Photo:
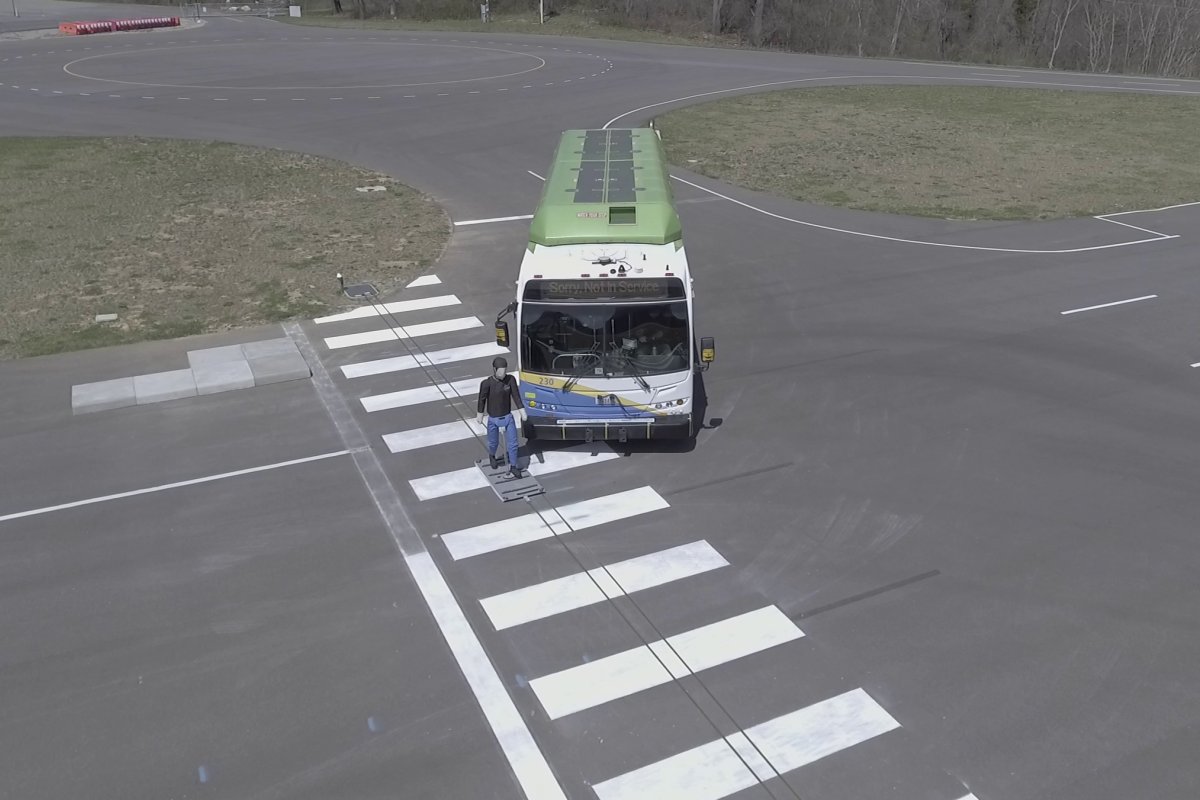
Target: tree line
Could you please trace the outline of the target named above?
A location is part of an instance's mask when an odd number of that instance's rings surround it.
[[[725,39],[741,45],[805,52],[1022,65],[1058,69],[1185,77],[1200,75],[1200,0],[543,0],[549,13],[575,13],[611,25]],[[425,18],[479,18],[481,0],[351,0],[356,16],[397,16]],[[537,12],[539,0],[489,0],[491,15]]]

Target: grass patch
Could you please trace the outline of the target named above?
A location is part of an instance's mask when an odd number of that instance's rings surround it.
[[[735,47],[740,43],[736,36],[716,36],[686,27],[676,31],[666,32],[608,24],[595,15],[574,11],[564,11],[547,19],[542,25],[536,13],[492,14],[492,22],[484,23],[477,19],[448,19],[372,18],[364,20],[353,19],[348,12],[338,15],[331,13],[329,1],[318,4],[304,4],[301,18],[282,17],[276,18],[289,24],[358,29],[367,29],[551,35],[651,43]]]
[[[6,286],[0,297],[0,359],[204,333],[313,315],[349,304],[338,292],[335,276],[339,271],[354,281],[371,281],[384,292],[403,284],[439,257],[449,236],[449,220],[433,201],[385,176],[342,163],[288,152],[223,144],[140,139],[0,138],[0,271]],[[116,323],[94,323],[95,314],[118,313]],[[366,185],[386,185],[387,192],[356,192]]]
[[[716,179],[804,202],[915,216],[998,220],[1076,217],[1200,200],[1200,142],[1194,134],[1200,99],[1184,97],[980,87],[858,86],[781,91],[728,99],[670,112],[657,120],[671,162]]]

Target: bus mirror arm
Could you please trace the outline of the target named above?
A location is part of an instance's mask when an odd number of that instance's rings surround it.
[[[497,316],[497,322],[498,322],[507,316],[514,313],[517,309],[518,305],[517,301],[514,300],[507,305]]]
[[[517,302],[513,301],[500,312],[497,316],[495,324],[495,335],[497,345],[505,348],[509,347],[510,343],[508,323],[503,319],[507,316],[515,312],[517,308]]]

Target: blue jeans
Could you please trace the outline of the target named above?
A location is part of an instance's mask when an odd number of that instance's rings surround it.
[[[498,429],[504,427],[507,448],[508,462],[510,468],[518,466],[518,441],[517,424],[511,413],[501,417],[488,416],[486,426],[488,451],[490,456],[495,454],[498,443]]]

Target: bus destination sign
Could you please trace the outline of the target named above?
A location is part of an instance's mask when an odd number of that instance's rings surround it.
[[[684,299],[682,280],[675,278],[605,278],[588,280],[531,280],[526,285],[524,295],[525,301],[628,301]]]

